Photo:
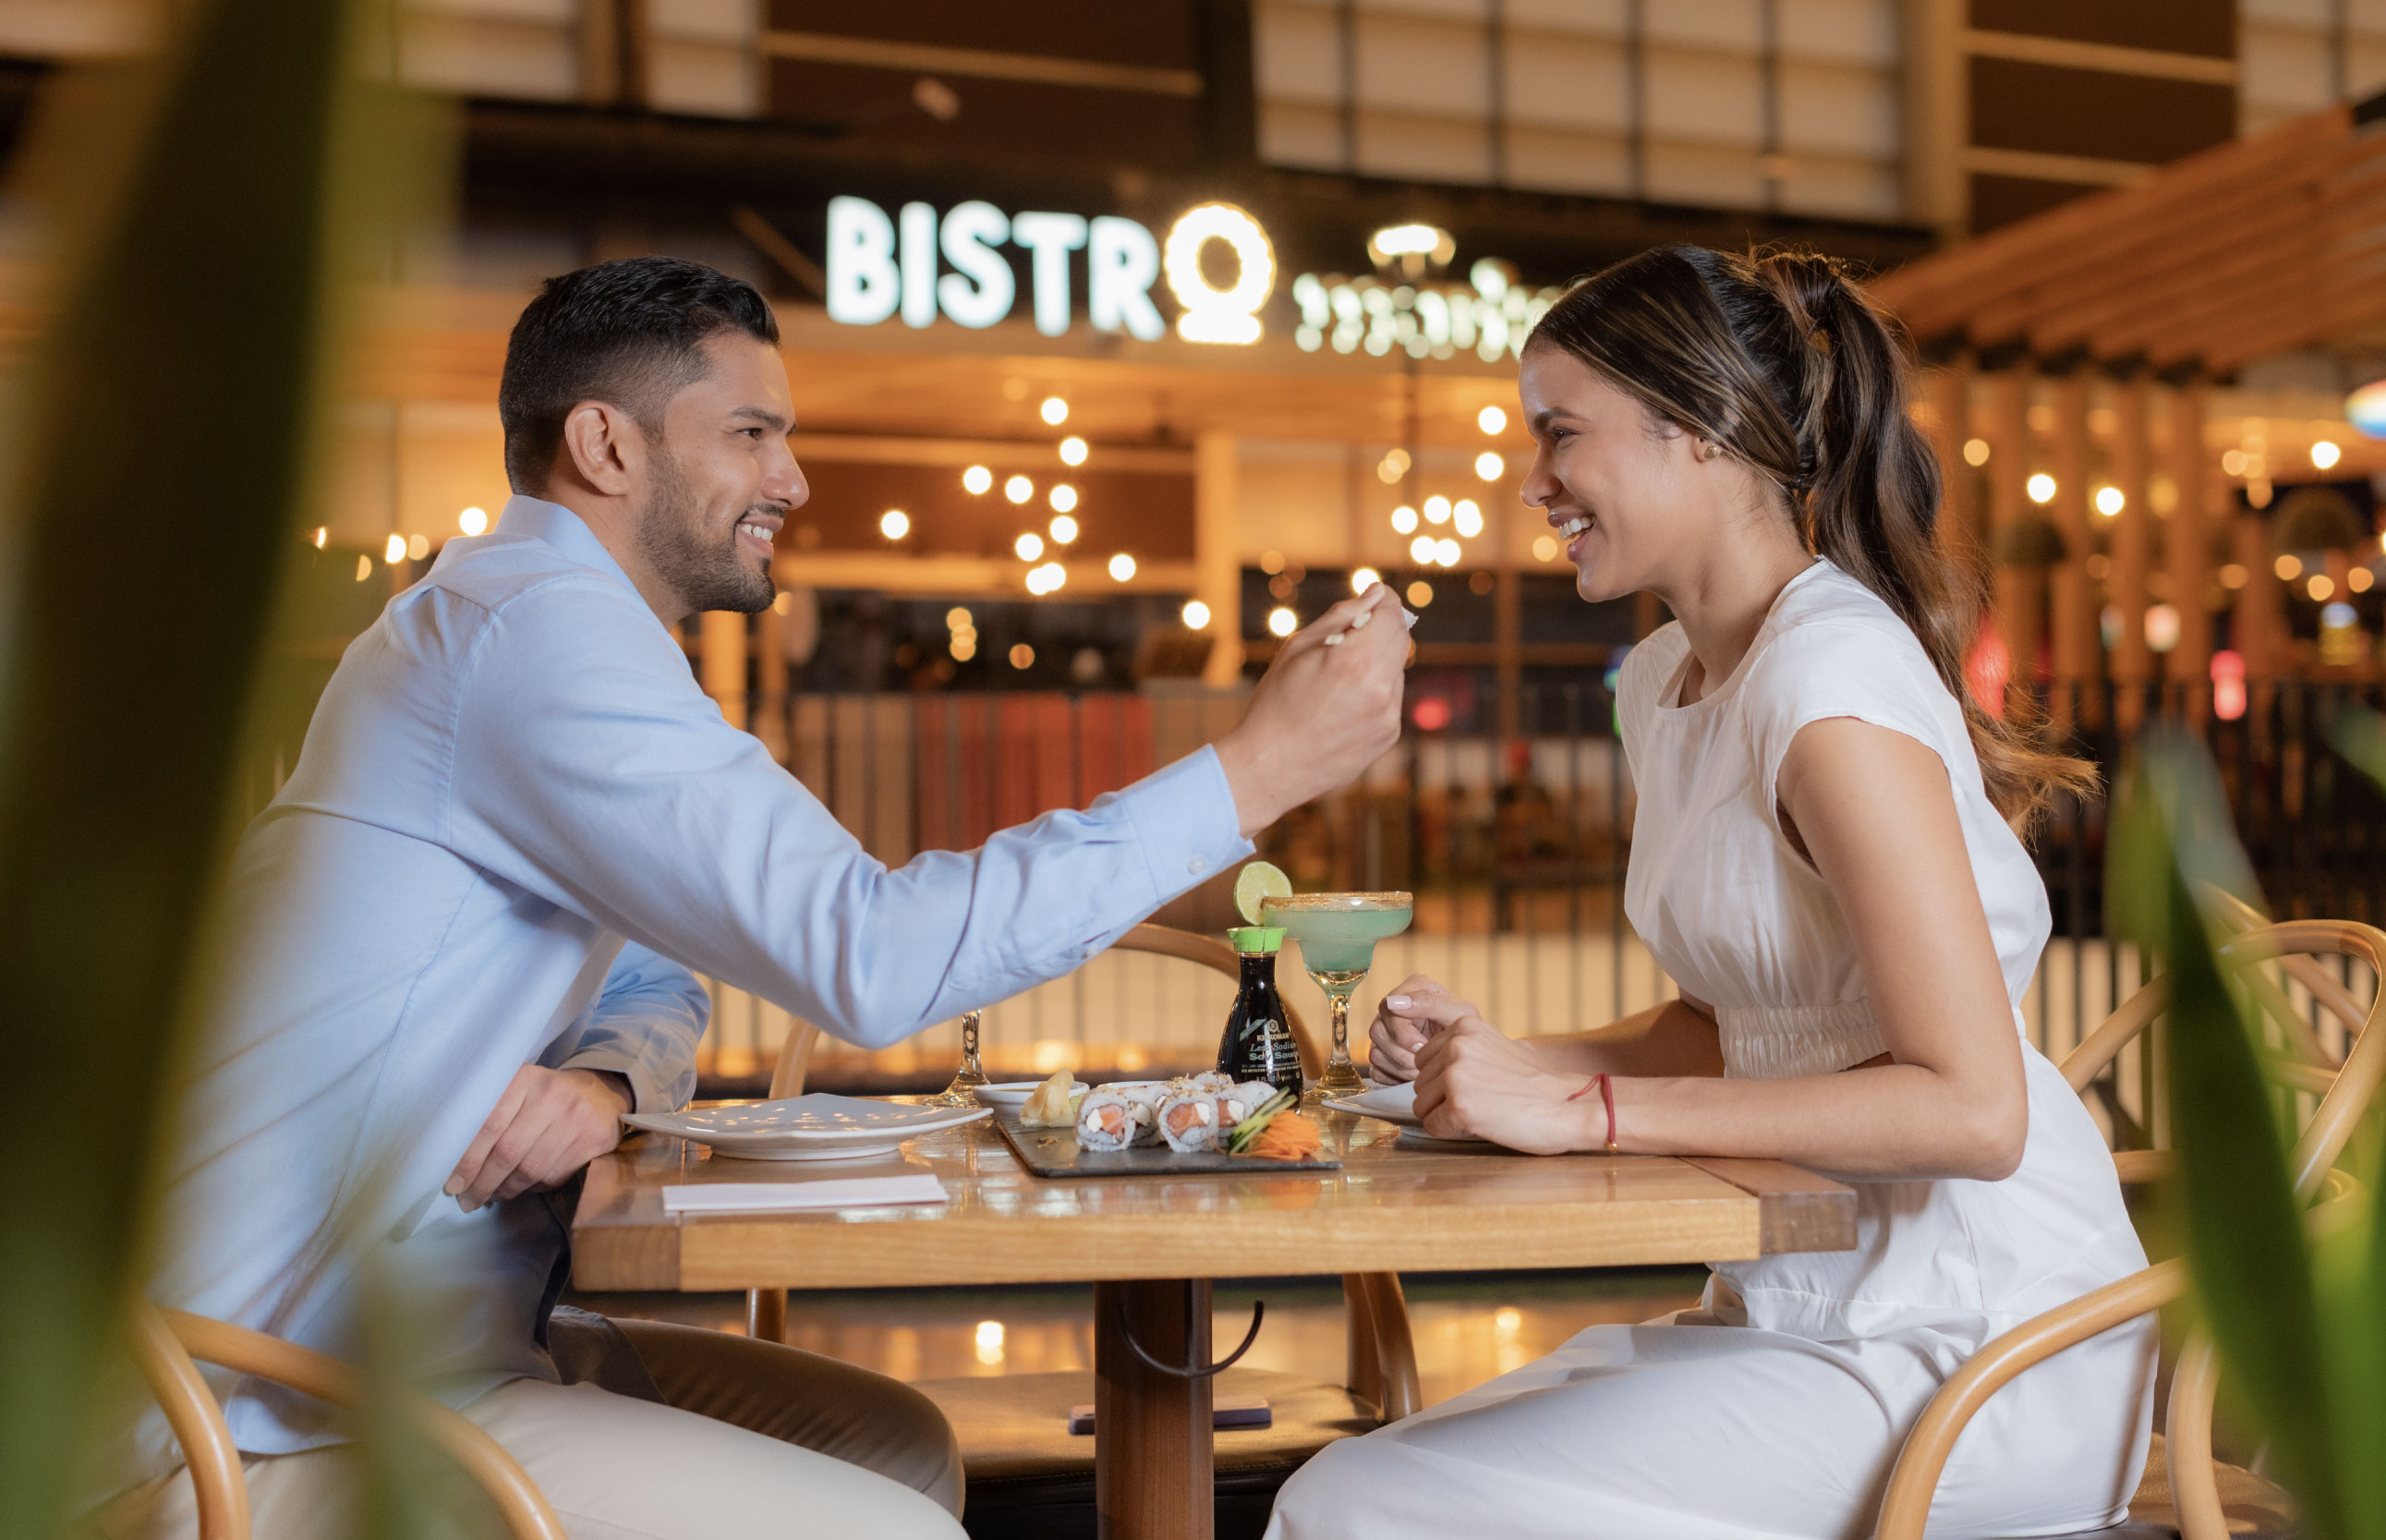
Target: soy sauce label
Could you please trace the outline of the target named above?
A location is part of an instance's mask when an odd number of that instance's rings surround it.
[[[1234,1062],[1218,1067],[1239,1081],[1264,1081],[1298,1095],[1301,1083],[1298,1044],[1287,1022],[1279,1017],[1239,1023]]]

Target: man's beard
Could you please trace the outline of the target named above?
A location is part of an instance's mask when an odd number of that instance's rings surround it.
[[[635,535],[636,548],[659,577],[673,590],[691,612],[720,610],[751,614],[768,607],[774,598],[775,588],[767,572],[758,572],[745,561],[734,523],[724,543],[711,543],[704,534],[701,504],[674,460],[656,446],[651,461],[653,473],[651,496]]]

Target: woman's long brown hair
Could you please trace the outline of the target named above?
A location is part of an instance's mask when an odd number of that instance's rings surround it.
[[[1971,697],[1963,668],[1990,597],[1986,570],[1951,557],[1937,530],[1942,486],[1937,459],[1908,412],[1912,366],[1903,328],[1848,279],[1837,261],[1801,250],[1740,257],[1687,245],[1651,249],[1610,267],[1575,287],[1545,314],[1528,344],[1559,346],[1640,400],[1651,412],[1721,447],[1777,484],[1806,544],[1872,590],[1910,627],[1948,688],[1961,703],[1990,802],[2017,828],[2027,828],[2062,789],[2085,794],[2097,785],[2092,766],[2045,747],[2041,721],[2023,704],[2000,719]]]

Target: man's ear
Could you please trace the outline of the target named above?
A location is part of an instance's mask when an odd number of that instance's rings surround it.
[[[623,497],[646,476],[647,448],[644,434],[628,411],[610,402],[589,400],[575,405],[564,421],[561,448],[575,476],[602,496]]]

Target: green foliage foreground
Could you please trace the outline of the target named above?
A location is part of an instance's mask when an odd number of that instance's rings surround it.
[[[2170,1124],[2179,1160],[2180,1215],[2198,1311],[2213,1334],[2225,1372],[2224,1392],[2243,1420],[2266,1439],[2271,1471],[2298,1496],[2314,1540],[2386,1540],[2386,1227],[2373,1208],[2365,1222],[2336,1228],[2317,1243],[2306,1239],[2304,1203],[2289,1165],[2292,1140],[2265,1074],[2255,1023],[2222,972],[2217,937],[2193,897],[2207,884],[2250,894],[2250,874],[2231,830],[2217,776],[2200,747],[2182,738],[2148,735],[2115,807],[2109,909],[2115,930],[2161,958],[2170,984],[2167,1039]],[[2386,1189],[2372,1180],[2371,1205]]]
[[[157,7],[175,28],[153,58],[52,82],[17,188],[55,237],[56,309],[34,366],[0,409],[0,928],[14,959],[0,1045],[13,1096],[19,1158],[0,1198],[0,1537],[54,1534],[72,1499],[98,1388],[113,1370],[115,1315],[147,1239],[143,1194],[163,1135],[183,1011],[206,966],[205,915],[234,818],[244,741],[283,735],[271,644],[277,588],[297,554],[343,288],[365,248],[386,240],[393,200],[419,191],[419,145],[351,50],[377,36],[348,0],[211,0]]]

